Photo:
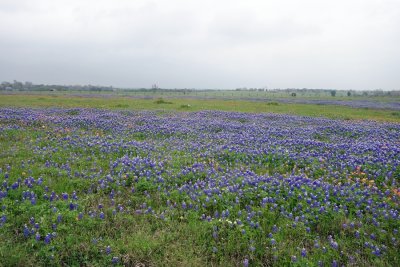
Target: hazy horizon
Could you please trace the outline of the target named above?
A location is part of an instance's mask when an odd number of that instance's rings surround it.
[[[400,90],[400,52],[397,47],[400,40],[400,0],[354,0],[322,1],[318,0],[248,1],[190,1],[176,0],[168,1],[52,0],[0,0],[0,81],[30,81],[36,84],[88,84],[126,88],[148,88],[155,84],[162,88],[185,88],[232,89],[241,87],[254,88],[312,88],[347,90]]]

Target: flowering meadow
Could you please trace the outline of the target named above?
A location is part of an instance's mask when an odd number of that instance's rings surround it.
[[[400,266],[400,124],[368,121],[339,120],[272,114],[260,114],[214,111],[180,112],[50,108],[44,109],[0,108],[0,266],[65,266],[120,266],[326,266]]]
[[[281,98],[274,101],[285,103],[298,103],[307,104],[330,105],[335,105],[346,106],[354,108],[377,109],[381,109],[400,110],[400,103],[396,101],[397,102],[388,102],[368,100],[336,100],[328,99],[330,100],[324,99],[326,100],[318,99],[295,99]]]

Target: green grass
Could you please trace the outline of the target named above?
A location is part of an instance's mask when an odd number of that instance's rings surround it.
[[[214,99],[210,100],[196,99],[183,99],[175,98],[172,102],[164,100],[144,99],[114,96],[107,97],[95,96],[88,97],[78,96],[52,95],[41,95],[41,96],[26,94],[28,95],[1,95],[0,100],[0,107],[51,107],[74,108],[82,107],[87,108],[114,109],[149,110],[193,111],[206,110],[215,110],[260,113],[275,113],[317,117],[324,117],[336,119],[353,120],[361,120],[365,119],[370,120],[394,122],[400,122],[399,112],[391,110],[369,109],[354,108],[335,105],[294,104],[256,101],[232,100],[222,100]]]
[[[329,91],[323,92],[314,92],[310,91],[306,92],[298,92],[296,97],[291,96],[292,91],[255,91],[217,90],[192,90],[184,92],[164,90],[153,91],[151,90],[130,90],[118,89],[115,91],[36,91],[27,91],[31,94],[39,96],[44,95],[50,95],[56,97],[61,95],[68,96],[78,95],[85,96],[95,96],[105,97],[110,96],[135,97],[170,98],[200,97],[211,98],[228,98],[237,99],[242,98],[275,99],[279,98],[296,99],[321,100],[364,100],[388,102],[396,102],[400,101],[400,95],[355,95],[347,96],[347,91],[338,90],[336,96],[332,97]],[[20,95],[26,94],[26,91],[11,91],[12,94]]]

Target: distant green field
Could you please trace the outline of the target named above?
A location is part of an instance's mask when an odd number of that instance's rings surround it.
[[[184,91],[162,90],[155,91],[149,90],[125,90],[122,89],[114,91],[89,91],[91,90],[79,91],[74,90],[66,91],[12,91],[12,94],[22,95],[26,94],[67,96],[74,95],[101,96],[112,96],[135,97],[165,97],[182,98],[189,97],[218,98],[247,99],[245,98],[258,99],[277,99],[281,98],[294,99],[325,100],[365,100],[386,102],[393,101],[400,101],[400,96],[396,95],[382,95],[376,96],[359,94],[355,95],[347,96],[347,91],[337,91],[336,96],[333,98],[329,92],[313,92],[309,91],[305,92],[297,92],[295,97],[291,96],[291,92],[281,91],[247,91],[225,90],[190,90]]]
[[[68,108],[79,107],[109,109],[157,110],[195,111],[204,110],[216,110],[246,112],[257,113],[272,113],[289,114],[305,116],[322,117],[351,120],[360,120],[364,119],[380,121],[396,122],[400,122],[400,111],[364,108],[356,108],[334,105],[298,104],[279,103],[274,101],[258,101],[236,100],[209,99],[173,98],[163,99],[166,101],[157,101],[157,98],[150,98],[146,99],[114,95],[102,96],[98,94],[91,96],[80,96],[56,94],[42,94],[32,94],[0,95],[0,107],[61,107]]]

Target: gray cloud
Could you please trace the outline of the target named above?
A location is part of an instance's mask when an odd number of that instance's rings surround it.
[[[249,1],[206,0],[202,1],[174,0],[168,1],[88,0],[84,1],[70,0],[0,0],[0,80],[28,80],[38,83],[83,84],[87,83],[128,87],[148,87],[156,81],[161,87],[229,88],[244,87],[293,87],[355,89],[400,89],[400,78],[395,71],[399,69],[400,53],[396,46],[400,40],[400,2],[395,0],[348,0],[326,1],[315,0]]]

